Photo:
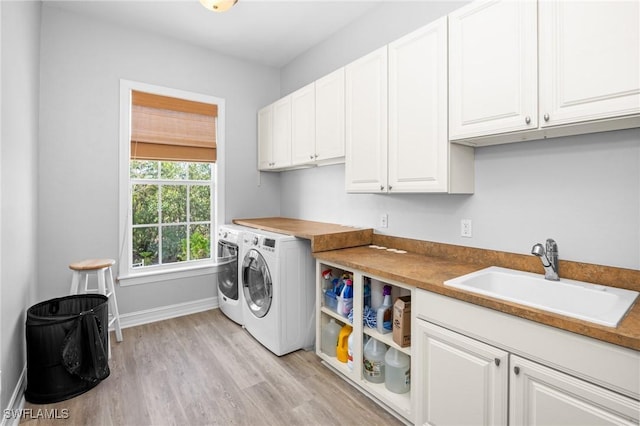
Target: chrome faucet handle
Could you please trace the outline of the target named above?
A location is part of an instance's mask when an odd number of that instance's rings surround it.
[[[552,239],[550,238],[546,240],[546,244],[545,245],[547,254],[548,253],[554,253],[557,255],[558,250],[557,243]]]
[[[546,246],[546,255],[553,269],[553,271],[557,273],[558,267],[558,248],[557,243],[552,239],[550,238],[546,240],[545,248]]]

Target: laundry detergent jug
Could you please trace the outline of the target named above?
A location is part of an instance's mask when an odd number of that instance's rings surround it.
[[[336,351],[338,336],[341,330],[341,326],[336,323],[335,319],[331,318],[329,322],[325,324],[322,328],[322,332],[321,351],[326,354],[332,357],[336,357]]]
[[[385,380],[385,354],[387,349],[385,344],[372,337],[367,343],[364,348],[363,367],[363,375],[365,379],[373,383],[383,383]]]
[[[336,356],[339,361],[345,363],[348,361],[348,339],[352,332],[352,327],[349,325],[344,325],[340,331],[338,337],[336,352]]]

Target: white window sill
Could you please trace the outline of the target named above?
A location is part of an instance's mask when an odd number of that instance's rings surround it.
[[[207,264],[203,265],[195,265],[176,268],[147,271],[132,273],[125,275],[121,275],[117,277],[118,284],[124,287],[133,285],[148,284],[164,281],[195,277],[205,275],[212,275],[219,271],[219,264]]]

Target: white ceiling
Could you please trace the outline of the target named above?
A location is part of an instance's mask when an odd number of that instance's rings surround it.
[[[44,0],[45,5],[62,9],[126,27],[135,28],[174,38],[228,55],[279,68],[287,64],[299,55],[357,19],[384,1],[395,0],[352,0],[340,1],[318,0],[292,0],[286,1],[264,0],[241,0],[230,10],[224,13],[216,13],[207,10],[196,0],[161,1],[157,0],[119,1],[84,0],[74,1]]]

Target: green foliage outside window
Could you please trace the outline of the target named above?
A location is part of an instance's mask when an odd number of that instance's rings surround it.
[[[132,248],[133,266],[140,267],[211,258],[211,203],[212,197],[211,188],[212,167],[209,163],[165,162],[132,160],[130,164],[131,193],[132,199]]]

